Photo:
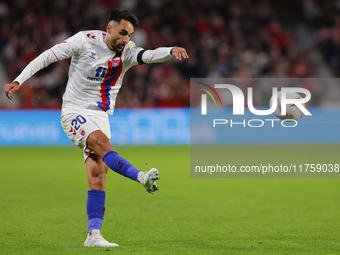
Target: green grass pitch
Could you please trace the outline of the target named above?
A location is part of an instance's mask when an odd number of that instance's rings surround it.
[[[141,185],[109,171],[107,182],[106,211],[102,233],[107,240],[120,244],[120,248],[86,248],[82,246],[87,232],[86,200],[87,184],[85,165],[79,148],[69,147],[0,148],[1,157],[0,178],[0,254],[161,254],[340,254],[340,179],[280,179],[276,178],[250,179],[218,179],[190,178],[189,163],[190,150],[188,146],[149,146],[133,147],[117,147],[118,152],[137,167],[145,171],[154,166],[159,169],[161,178],[158,183],[159,191],[153,196],[147,193]],[[308,159],[312,155],[323,160],[327,157],[339,160],[340,145],[302,145],[292,146],[286,151],[288,157],[300,157]],[[235,155],[228,155],[235,160],[239,159],[245,164],[253,162],[258,156],[254,146],[235,146]],[[274,146],[262,145],[260,151],[271,151]],[[267,159],[269,163],[276,158],[274,154]]]

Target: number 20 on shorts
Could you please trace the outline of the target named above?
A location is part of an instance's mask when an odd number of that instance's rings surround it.
[[[76,118],[71,121],[71,125],[70,132],[74,134],[72,135],[76,135],[76,132],[79,130],[80,134],[84,136],[85,135],[85,131],[83,129],[79,129],[80,127],[80,125],[86,123],[86,119],[83,116],[79,115],[77,116],[76,117]]]

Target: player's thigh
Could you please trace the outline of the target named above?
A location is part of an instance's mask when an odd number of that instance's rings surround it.
[[[100,130],[96,130],[88,136],[86,143],[86,147],[94,151],[98,154],[103,157],[108,151],[114,150],[114,149],[109,138]]]
[[[63,109],[63,112],[61,118],[61,123],[65,133],[69,137],[71,141],[84,150],[86,149],[86,142],[89,135],[98,130],[102,131],[109,140],[111,136],[110,132],[110,128],[107,114],[103,112],[98,111],[82,110],[68,110]]]

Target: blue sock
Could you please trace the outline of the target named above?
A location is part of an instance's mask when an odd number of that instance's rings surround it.
[[[100,231],[102,224],[103,220],[105,211],[105,191],[99,190],[90,190],[88,191],[87,204],[88,224],[88,231],[95,229],[99,229]]]
[[[138,174],[140,171],[133,166],[126,160],[124,158],[120,157],[116,151],[109,151],[103,156],[103,160],[108,167],[110,168],[114,171],[120,174],[133,180],[137,181]]]

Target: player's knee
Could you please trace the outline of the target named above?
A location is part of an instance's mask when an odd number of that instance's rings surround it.
[[[102,133],[101,133],[97,132],[99,133],[94,133],[90,135],[87,142],[87,146],[91,149],[95,151],[101,156],[102,156],[107,152],[114,149],[111,144],[110,141],[107,136]]]

